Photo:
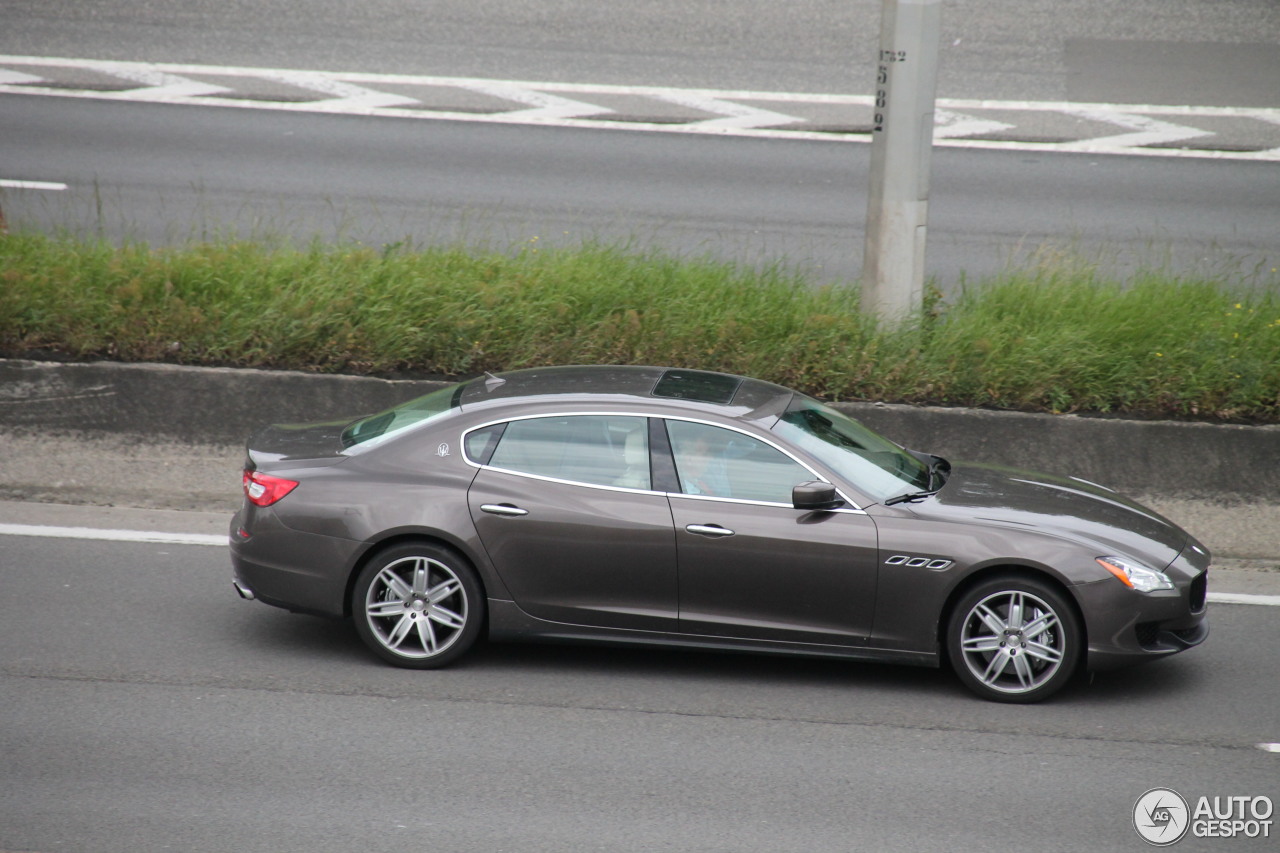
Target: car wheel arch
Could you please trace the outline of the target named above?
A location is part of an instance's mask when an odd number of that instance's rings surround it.
[[[427,545],[441,548],[446,550],[468,565],[475,574],[480,587],[481,595],[485,597],[489,596],[489,581],[483,569],[467,551],[449,538],[422,531],[402,531],[384,537],[368,544],[353,562],[348,572],[343,593],[343,615],[348,618],[352,617],[351,597],[357,580],[366,565],[386,551],[405,545]]]
[[[1017,579],[1029,579],[1041,581],[1053,587],[1071,607],[1078,623],[1081,635],[1080,641],[1082,653],[1088,646],[1088,624],[1076,595],[1072,592],[1070,584],[1054,573],[1038,566],[1001,561],[980,568],[967,574],[949,593],[938,615],[935,627],[935,639],[939,653],[939,663],[949,664],[946,636],[951,619],[957,605],[970,590],[989,581],[1003,577]]]

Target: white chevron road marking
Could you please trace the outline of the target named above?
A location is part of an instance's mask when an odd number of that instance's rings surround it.
[[[1130,133],[1090,139],[1062,145],[1062,150],[1081,150],[1090,151],[1118,147],[1137,147],[1169,144],[1212,135],[1212,132],[1164,121],[1147,115],[1141,115],[1115,110],[1069,108],[1062,113],[1094,121],[1112,124],[1129,129]]]
[[[450,84],[450,86],[528,105],[533,109],[501,113],[506,120],[536,122],[553,121],[613,113],[611,109],[549,93],[535,86],[508,81],[476,80],[467,79]]]
[[[259,75],[263,79],[272,80],[330,96],[329,99],[307,102],[307,107],[313,110],[331,112],[363,112],[420,103],[418,99],[382,92],[342,80],[334,76],[318,72],[286,71],[281,70]]]
[[[89,61],[84,67],[105,74],[140,84],[137,89],[117,92],[117,96],[126,96],[133,92],[144,93],[148,100],[175,101],[221,94],[230,91],[226,87],[198,82],[163,70],[158,66],[145,63],[126,63],[99,61]]]
[[[0,68],[0,85],[25,85],[36,84],[45,82],[45,78],[10,69],[6,69]]]
[[[935,107],[935,123],[934,136],[935,140],[982,135],[1013,129],[1014,125],[999,121],[979,118],[971,115]]]
[[[655,92],[653,96],[659,100],[715,114],[720,113],[723,117],[690,122],[695,126],[705,129],[741,130],[764,127],[773,127],[803,122],[801,118],[726,100],[722,98],[691,91],[668,90]]]
[[[1258,116],[1259,119],[1276,125],[1280,128],[1280,111],[1269,111]],[[1260,159],[1280,159],[1280,147],[1268,150],[1256,152]]]
[[[433,76],[299,70],[0,55],[0,93],[441,120],[832,141],[869,141],[870,96],[602,85]],[[1032,151],[1280,161],[1280,109],[1260,108],[939,99],[936,104],[934,138],[938,146]],[[1114,126],[1126,132],[1048,142],[1033,130],[1056,117]],[[622,120],[607,103],[618,96],[650,102],[653,119]],[[479,107],[432,108],[433,103],[454,103],[468,92],[498,101]],[[300,101],[273,95],[281,83],[328,97]],[[82,82],[85,71],[122,81],[121,87]],[[1193,125],[1200,119],[1213,119],[1215,131]],[[675,114],[663,105],[685,108]],[[778,105],[785,113],[760,105]]]

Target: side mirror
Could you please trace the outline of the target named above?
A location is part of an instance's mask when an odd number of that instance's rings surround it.
[[[844,505],[844,501],[838,496],[835,488],[832,484],[820,481],[807,481],[793,487],[792,494],[793,508],[800,510],[818,511],[834,509]]]

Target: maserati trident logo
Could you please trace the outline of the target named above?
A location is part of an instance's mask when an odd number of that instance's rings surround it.
[[[1154,788],[1143,794],[1136,802],[1133,812],[1133,823],[1138,834],[1147,842],[1156,846],[1169,846],[1181,840],[1186,833],[1190,824],[1190,814],[1186,800],[1175,791],[1165,788]]]

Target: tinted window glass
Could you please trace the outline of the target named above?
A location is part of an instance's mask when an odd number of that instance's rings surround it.
[[[465,439],[465,451],[467,458],[479,464],[488,464],[497,445],[499,439],[507,424],[496,424],[468,433]]]
[[[906,492],[927,489],[930,480],[927,466],[895,444],[838,411],[807,398],[798,398],[791,407],[773,427],[773,431],[818,459],[852,484],[879,500]]]
[[[737,499],[792,504],[791,490],[796,484],[814,479],[812,474],[792,459],[764,442],[734,431],[703,424],[680,421],[668,421],[667,426],[682,491],[686,494],[698,494]]]
[[[509,422],[488,464],[497,468],[582,483],[649,490],[651,481],[648,454],[647,420],[641,417],[600,415],[580,415],[529,419]]]
[[[343,445],[347,447],[390,435],[438,416],[457,406],[464,385],[456,385],[443,388],[352,424],[345,428],[342,434]]]

